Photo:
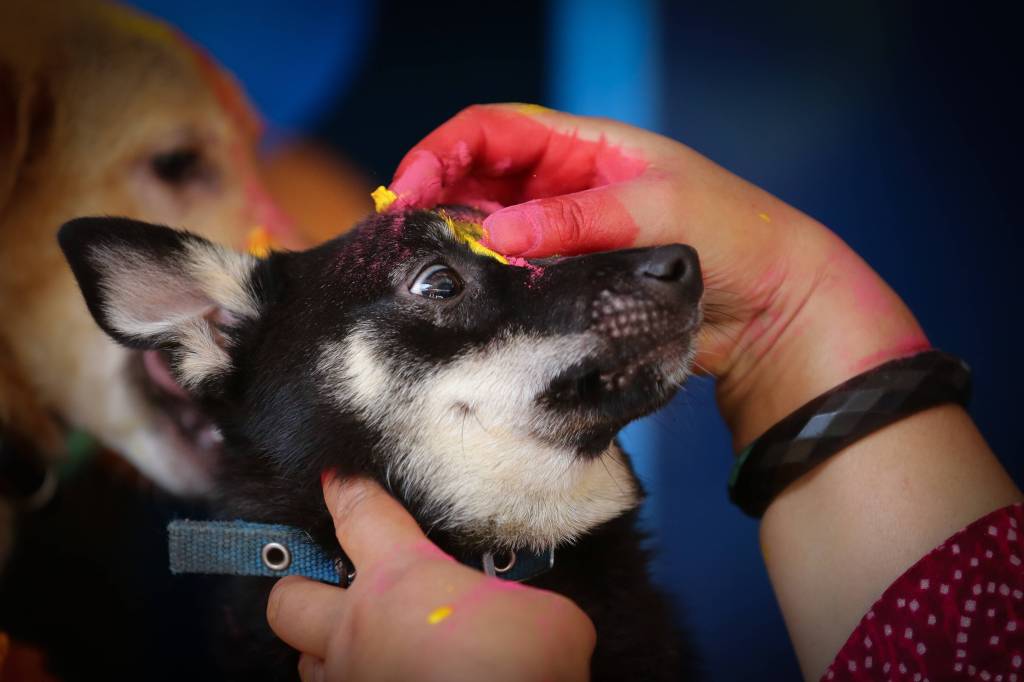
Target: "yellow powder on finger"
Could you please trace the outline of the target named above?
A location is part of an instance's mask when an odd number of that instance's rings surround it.
[[[435,625],[447,619],[453,612],[453,607],[446,605],[444,605],[436,608],[428,614],[427,619],[428,624]]]
[[[552,112],[553,110],[547,107],[541,105],[529,103],[514,103],[513,108],[519,113],[530,115],[537,115]]]

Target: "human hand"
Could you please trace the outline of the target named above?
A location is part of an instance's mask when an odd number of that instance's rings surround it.
[[[281,639],[301,652],[299,671],[304,681],[341,680],[348,682],[394,680],[584,680],[589,678],[589,662],[595,643],[593,624],[569,599],[553,593],[488,577],[453,560],[425,537],[413,518],[379,486],[369,481],[325,479],[324,496],[335,523],[338,540],[359,571],[353,586],[344,589],[298,577],[283,578],[273,587],[266,612],[270,626]]]
[[[529,105],[480,105],[464,110],[430,134],[404,157],[391,184],[399,207],[467,204],[492,212],[484,223],[488,245],[504,254],[532,257],[681,242],[697,247],[705,276],[707,324],[700,344],[697,365],[718,378],[718,400],[739,448],[745,445],[793,409],[848,378],[878,364],[928,347],[927,339],[903,302],[860,257],[824,226],[675,141],[614,121],[580,117]]]

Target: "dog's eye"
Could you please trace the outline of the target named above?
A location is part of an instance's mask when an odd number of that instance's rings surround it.
[[[455,271],[444,265],[432,265],[421,272],[410,287],[410,293],[417,295],[438,300],[450,299],[460,294],[463,288],[463,282]]]
[[[180,186],[203,177],[204,165],[201,151],[197,147],[187,146],[156,154],[150,159],[150,166],[153,173],[158,179],[172,186]]]

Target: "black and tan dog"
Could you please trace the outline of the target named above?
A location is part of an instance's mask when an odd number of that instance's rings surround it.
[[[512,264],[475,241],[472,214],[405,211],[375,216],[349,234],[309,251],[273,253],[266,261],[225,249],[192,234],[117,218],[83,218],[66,224],[59,238],[95,320],[114,339],[128,347],[159,353],[177,382],[218,427],[226,445],[218,485],[224,517],[286,524],[306,530],[333,555],[340,554],[318,489],[322,470],[372,475],[402,500],[439,545],[456,556],[555,548],[556,564],[535,583],[570,596],[592,616],[599,631],[594,676],[603,679],[678,679],[684,651],[672,625],[666,600],[651,584],[635,516],[642,491],[614,437],[623,426],[667,403],[688,375],[701,316],[702,280],[694,250],[679,245]]]

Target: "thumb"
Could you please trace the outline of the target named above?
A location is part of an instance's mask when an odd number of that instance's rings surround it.
[[[535,200],[502,209],[490,215],[483,223],[488,246],[501,253],[514,256],[539,257],[554,255],[567,255],[624,248],[636,245],[658,243],[668,237],[664,220],[667,207],[659,208],[657,184],[638,179],[579,192]]]
[[[375,482],[362,478],[338,479],[331,475],[325,475],[322,482],[326,505],[334,520],[337,538],[341,546],[357,567],[366,567],[390,556],[396,546],[409,546],[426,539],[422,531],[414,519],[404,507]]]

